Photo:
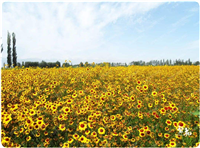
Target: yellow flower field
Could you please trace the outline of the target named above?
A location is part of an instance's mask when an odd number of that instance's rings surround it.
[[[1,141],[3,146],[14,147],[44,147],[93,147],[97,146],[112,147],[125,147],[129,146],[134,147],[138,146],[143,147],[179,147],[198,146],[199,142],[199,127],[200,127],[198,114],[199,106],[199,66],[140,66],[118,67],[97,67],[75,68],[27,68],[3,69],[1,72],[1,126]]]

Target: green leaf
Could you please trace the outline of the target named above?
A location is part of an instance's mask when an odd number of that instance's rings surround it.
[[[198,111],[196,111],[191,114],[195,115],[199,115],[200,117],[200,112]]]

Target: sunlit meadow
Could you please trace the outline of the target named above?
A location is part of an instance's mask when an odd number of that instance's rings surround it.
[[[109,67],[108,65],[103,67],[97,66],[92,67],[66,68],[23,68],[3,69],[1,73],[1,121],[2,129],[1,133],[3,146],[14,147],[70,147],[74,146],[79,147],[117,147],[135,146],[146,147],[181,147],[198,146],[199,142],[199,118],[198,114],[199,108],[199,66],[139,66],[117,67]]]

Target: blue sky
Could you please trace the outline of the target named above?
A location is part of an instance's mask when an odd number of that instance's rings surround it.
[[[15,3],[3,3],[2,10],[3,41],[4,49],[2,56],[3,62],[6,62],[7,52],[6,53],[7,31],[16,33],[18,61],[26,61],[30,60],[41,61],[41,60],[52,61],[58,60],[63,63],[66,59],[72,61],[73,65],[82,62],[116,62],[129,63],[132,61],[141,60],[145,61],[167,59],[181,59],[195,61],[199,60],[199,6],[197,2],[187,2],[145,3],[147,2],[139,3],[134,2],[124,3],[121,2],[117,3],[47,3]]]

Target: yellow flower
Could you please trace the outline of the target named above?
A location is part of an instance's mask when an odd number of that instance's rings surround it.
[[[131,142],[135,142],[135,138],[131,138]]]
[[[69,143],[65,142],[64,144],[63,142],[63,147],[61,148],[68,148],[69,147]]]
[[[180,127],[184,128],[186,125],[183,121],[179,121],[178,123],[178,127]]]
[[[30,141],[31,140],[31,136],[28,136],[26,139],[26,141]]]
[[[92,137],[97,137],[97,134],[94,130],[91,134]]]
[[[148,90],[148,86],[147,85],[143,85],[143,89],[146,90]]]
[[[61,124],[59,126],[59,130],[63,131],[67,129],[66,128],[65,125]]]
[[[82,143],[86,143],[85,142],[87,138],[86,137],[82,135],[78,140]]]
[[[153,91],[152,94],[152,96],[157,96],[157,92],[155,91]]]
[[[165,123],[168,125],[172,125],[172,124],[171,120],[167,119]]]
[[[86,135],[90,134],[90,130],[88,130],[86,131],[85,132]]]
[[[176,142],[170,142],[169,146],[172,147],[176,147]]]
[[[165,132],[164,137],[168,139],[170,136],[170,134],[166,133]]]
[[[73,137],[76,141],[79,137],[79,136],[76,132],[73,136]]]
[[[123,139],[127,140],[128,138],[128,137],[125,133],[123,136]]]
[[[69,113],[70,112],[70,108],[68,107],[63,107],[63,110],[65,113]]]
[[[101,134],[105,134],[105,129],[102,127],[101,126],[98,130],[98,133]]]
[[[68,143],[72,143],[74,140],[71,138],[69,138]]]
[[[116,118],[116,116],[115,115],[111,115],[110,119],[114,121]]]
[[[79,130],[84,131],[87,127],[87,122],[85,121],[83,121],[79,123]]]

